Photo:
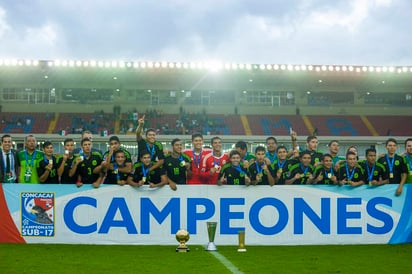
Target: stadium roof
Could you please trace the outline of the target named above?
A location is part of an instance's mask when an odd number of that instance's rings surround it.
[[[322,91],[334,91],[337,87],[350,90],[382,92],[395,91],[410,92],[412,85],[412,66],[395,66],[391,67],[379,66],[323,65],[257,64],[188,63],[172,62],[135,62],[113,61],[79,61],[42,60],[38,61],[28,60],[0,60],[0,79],[2,86],[21,85],[59,87],[71,87],[75,86],[137,89],[200,90],[241,90],[245,89],[262,90],[304,90],[314,89]]]

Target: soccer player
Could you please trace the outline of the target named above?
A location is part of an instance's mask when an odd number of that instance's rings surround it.
[[[202,166],[203,180],[205,182],[208,184],[216,185],[218,180],[219,174],[222,167],[229,162],[229,158],[228,154],[224,153],[222,150],[222,142],[220,137],[213,137],[211,140],[212,152],[208,154],[204,157]]]
[[[357,159],[357,155],[353,152],[349,151],[346,156],[346,162],[342,165],[338,171],[338,181],[340,185],[344,185],[347,184],[353,187],[359,186],[364,184],[364,172],[362,168],[358,165]]]
[[[151,167],[154,163],[151,158],[151,154],[147,151],[141,150],[140,161],[134,164],[134,174],[128,176],[127,181],[129,185],[139,187],[145,184],[149,184],[149,188],[161,187],[167,184],[168,182],[167,178],[166,173],[163,167],[156,168],[151,170]]]
[[[339,155],[339,150],[340,146],[339,141],[335,140],[333,140],[328,143],[328,145],[329,153],[332,158],[333,166],[336,172],[339,169],[340,165],[341,164],[345,161],[345,157]]]
[[[126,149],[121,146],[119,137],[117,136],[111,136],[109,139],[109,150],[106,151],[103,156],[102,167],[103,171],[105,172],[109,170],[114,170],[113,165],[115,161],[114,151],[115,152],[121,149],[124,153],[125,159],[125,163],[120,166],[118,166],[118,170],[122,173],[129,174],[132,170],[132,165],[131,154]]]
[[[313,178],[314,178],[312,182],[314,184],[325,184],[329,185],[338,184],[338,182],[336,174],[334,168],[333,160],[333,156],[329,154],[324,154],[321,162],[322,164],[317,166],[314,171]]]
[[[289,172],[289,170],[297,161],[294,159],[287,159],[288,152],[286,147],[282,145],[281,145],[277,147],[277,160],[276,160],[272,163],[272,167],[274,174],[276,174],[275,180],[275,184],[283,185],[285,184],[285,180],[288,176]]]
[[[187,184],[207,184],[208,182],[203,180],[202,171],[202,162],[206,155],[212,151],[203,147],[204,142],[202,134],[198,133],[192,134],[192,143],[193,149],[188,150],[184,150],[183,153],[189,156],[191,160],[191,169],[192,173],[191,177],[187,179]]]
[[[255,160],[255,156],[252,154],[248,152],[248,147],[246,142],[242,141],[238,141],[235,145],[235,149],[240,153],[241,159],[241,160],[243,167],[247,169],[248,168],[250,163],[251,163]]]
[[[171,141],[172,148],[172,152],[165,157],[164,165],[163,165],[166,171],[167,177],[168,182],[171,189],[176,190],[178,184],[187,184],[187,178],[191,176],[191,161],[190,157],[182,152],[182,144],[181,140],[176,138]]]
[[[389,184],[399,184],[395,194],[398,196],[402,193],[404,182],[405,184],[408,175],[407,166],[405,162],[405,158],[400,156],[401,155],[396,154],[397,148],[397,142],[394,138],[390,138],[385,142],[385,146],[388,152],[384,156],[379,158],[378,162],[384,165],[387,173],[389,177]]]
[[[407,167],[408,175],[405,183],[412,183],[412,138],[409,138],[405,140],[405,151],[406,149],[405,156],[405,162],[407,165]]]
[[[64,150],[65,148],[64,154],[57,158],[58,169],[57,170],[58,175],[60,178],[60,183],[63,184],[72,184],[76,183],[77,178],[74,176],[70,177],[69,174],[71,168],[73,163],[74,157],[74,141],[72,138],[68,138],[64,140]]]
[[[136,139],[138,146],[139,156],[141,153],[141,151],[148,151],[151,156],[151,160],[155,163],[149,168],[152,170],[156,169],[163,165],[165,156],[163,150],[163,145],[156,140],[156,130],[151,128],[146,130],[146,137],[144,140],[142,137],[143,126],[144,126],[145,115],[138,119],[138,126],[136,130]]]
[[[37,168],[38,164],[44,157],[44,153],[41,151],[36,149],[37,145],[37,139],[32,135],[27,135],[25,138],[25,149],[17,153],[19,166],[20,167],[19,178],[19,183],[40,183],[40,179],[37,172]]]
[[[17,151],[12,148],[12,139],[10,135],[6,134],[1,137],[1,145],[2,149],[0,153],[0,183],[17,183],[18,165]]]
[[[311,152],[309,151],[304,151],[300,153],[299,161],[300,162],[290,167],[289,177],[285,180],[285,184],[311,184],[313,179],[313,175],[312,175],[314,170],[313,166],[311,164]]]
[[[93,139],[93,135],[91,131],[89,130],[83,130],[81,134],[81,140],[82,140],[86,138],[90,140],[91,143]],[[82,149],[83,148],[79,147],[74,149],[73,154],[79,154]],[[97,152],[101,154],[102,154],[102,151],[98,150],[100,149],[97,149],[92,146],[92,152]]]
[[[384,165],[381,164],[376,162],[377,158],[376,153],[376,149],[374,148],[370,148],[366,149],[365,154],[366,160],[360,161],[359,160],[359,165],[363,168],[365,175],[364,180],[366,184],[366,182],[371,186],[377,186],[390,183],[389,182],[386,170]]]
[[[222,167],[221,171],[219,175],[218,185],[226,184],[227,185],[250,185],[251,181],[246,169],[243,165],[241,161],[241,156],[238,150],[232,150],[229,155],[230,163],[229,163]]]
[[[117,184],[122,186],[126,184],[127,184],[127,180],[130,173],[131,172],[126,172],[123,170],[129,170],[124,168],[128,164],[127,159],[126,153],[123,149],[119,149],[113,152],[109,153],[107,169],[105,170],[106,176],[104,180],[104,184]]]
[[[311,158],[311,165],[315,166],[319,165],[323,155],[321,152],[317,151],[318,147],[318,138],[315,136],[308,136],[306,140],[306,143],[307,151],[309,151]]]
[[[352,145],[353,146],[348,147],[348,148],[346,152],[352,151],[351,152],[355,153],[357,159],[359,162],[359,156],[358,152],[357,147]]]
[[[251,184],[256,185],[269,185],[273,186],[275,183],[275,179],[276,175],[275,174],[272,166],[265,161],[266,151],[264,147],[262,146],[257,146],[255,149],[255,156],[256,158],[255,162],[249,165],[248,172],[250,174]]]
[[[42,159],[39,163],[37,167],[37,171],[41,183],[50,184],[58,184],[59,182],[59,178],[57,172],[57,167],[58,165],[56,159],[53,155],[53,144],[49,141],[45,141],[42,146],[44,154],[44,159]]]
[[[76,176],[77,180],[76,184],[79,188],[84,184],[92,184],[95,189],[99,187],[103,179],[104,175],[101,171],[102,171],[101,164],[102,160],[102,156],[100,153],[92,151],[92,142],[86,138],[81,141],[81,145],[82,149],[78,155],[76,155],[73,161],[73,165],[69,172],[69,176]]]
[[[275,137],[271,136],[266,138],[266,155],[265,160],[267,165],[269,165],[273,163],[277,158],[277,141]]]

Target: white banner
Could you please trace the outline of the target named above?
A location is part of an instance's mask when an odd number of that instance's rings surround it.
[[[231,186],[179,185],[177,191],[173,191],[167,186],[161,188],[151,189],[147,187],[136,188],[128,186],[104,185],[97,190],[88,185],[78,188],[73,185],[60,185],[2,184],[5,199],[9,212],[0,211],[3,219],[3,214],[9,214],[14,223],[16,232],[20,234],[26,243],[118,244],[149,244],[164,245],[177,244],[175,233],[181,228],[187,229],[191,236],[188,244],[207,244],[208,238],[206,222],[217,221],[215,241],[217,245],[238,245],[238,232],[244,230],[246,235],[246,244],[257,245],[345,244],[390,243],[410,242],[411,234],[410,222],[412,202],[409,185],[404,188],[404,193],[398,197],[394,195],[397,185],[389,185],[373,188],[366,186],[356,188],[333,186]],[[5,221],[0,228],[0,232],[10,231],[10,225]]]

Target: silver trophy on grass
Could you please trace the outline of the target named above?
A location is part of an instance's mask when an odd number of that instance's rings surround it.
[[[215,234],[216,232],[217,222],[207,222],[207,226],[208,236],[209,242],[206,248],[207,251],[216,251],[217,249],[217,248],[214,242]]]

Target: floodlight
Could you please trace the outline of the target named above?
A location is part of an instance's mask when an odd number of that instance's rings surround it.
[[[190,65],[189,65],[191,69],[195,69],[196,67],[196,63],[192,62],[191,61]]]

